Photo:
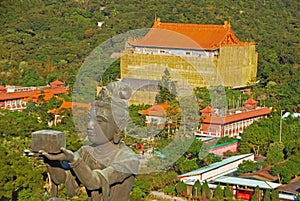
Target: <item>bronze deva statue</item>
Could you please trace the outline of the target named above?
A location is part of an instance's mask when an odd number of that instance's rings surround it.
[[[52,154],[40,151],[44,155],[52,183],[51,200],[63,200],[57,197],[57,188],[60,183],[65,183],[67,195],[73,197],[76,193],[79,185],[81,184],[86,188],[88,196],[88,201],[125,201],[129,200],[130,193],[133,187],[134,178],[138,171],[139,162],[137,156],[133,151],[120,141],[120,133],[126,126],[129,118],[127,102],[131,95],[131,89],[119,82],[114,82],[109,84],[101,90],[89,114],[89,119],[87,127],[87,134],[89,141],[93,144],[81,147],[76,153],[61,147],[61,153],[57,154]]]

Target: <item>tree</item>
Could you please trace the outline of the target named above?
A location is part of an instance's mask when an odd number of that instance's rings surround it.
[[[283,151],[284,149],[284,145],[281,143],[272,143],[272,145],[271,143],[267,152],[267,162],[270,164],[274,164],[279,162],[284,159],[284,155]]]
[[[175,189],[176,187],[176,191],[178,195],[182,195],[186,193],[187,192],[187,188],[186,184],[182,181],[179,181],[176,186]]]
[[[139,187],[135,187],[132,192],[130,196],[130,200],[137,201],[143,200],[146,196],[146,195]]]
[[[264,197],[263,196],[263,201],[271,201],[270,198],[271,200],[270,193],[270,189],[266,189],[268,190],[265,190]]]
[[[291,179],[295,177],[300,174],[300,160],[299,162],[300,153],[296,152],[296,154],[292,156],[289,157],[285,162],[276,164],[276,165],[271,168],[270,173],[275,176],[277,176],[280,183],[287,183],[291,181]]]
[[[270,139],[268,135],[270,133],[271,133],[269,126],[270,126],[268,120],[262,119],[259,121],[254,122],[251,126],[250,126],[246,128],[245,129],[242,135],[241,146],[241,147],[245,146],[250,148],[254,153],[256,155],[263,154],[266,150],[268,146]]]
[[[175,195],[176,193],[176,191],[175,186],[169,186],[165,188],[164,191],[166,193],[170,195]]]
[[[28,149],[29,138],[14,137],[10,140],[0,140],[0,156],[1,158],[0,163],[1,167],[0,172],[0,197],[4,200],[42,200],[44,192],[44,190],[42,187],[44,182],[42,174],[46,171],[46,167],[42,163],[41,161],[34,160],[21,155],[24,149]]]
[[[238,168],[237,173],[239,174],[243,174],[252,172],[256,170],[256,167],[257,169],[259,165],[260,164],[253,161],[247,160],[245,161],[244,161],[238,165]]]
[[[208,154],[207,155],[203,160],[204,164],[205,165],[209,165],[213,163],[221,161],[221,157],[218,156],[214,154],[210,153]]]
[[[261,199],[259,186],[256,186],[255,191],[254,189],[254,193],[251,198],[251,201],[260,201],[260,199]]]
[[[177,95],[176,86],[174,81],[171,81],[171,77],[169,72],[167,68],[166,68],[164,72],[164,74],[159,82],[158,87],[158,93],[155,98],[155,102],[158,104],[166,102],[170,103],[177,99]]]
[[[274,201],[280,201],[279,196],[279,191],[276,189],[272,189],[271,194],[271,200]]]
[[[231,199],[233,196],[233,194],[229,185],[230,184],[227,184],[224,190],[224,197],[228,199]]]
[[[223,191],[220,185],[221,184],[218,184],[214,192],[214,198],[216,198],[218,200],[223,200]]]
[[[196,160],[190,160],[184,159],[183,161],[178,164],[179,170],[181,175],[182,174],[183,174],[194,170],[199,168],[199,167],[196,162]]]
[[[199,180],[197,180],[194,184],[192,190],[192,195],[196,197],[202,196],[201,195],[201,184]]]
[[[212,194],[210,189],[208,185],[208,183],[209,182],[205,181],[202,187],[202,198],[209,199],[211,198]]]

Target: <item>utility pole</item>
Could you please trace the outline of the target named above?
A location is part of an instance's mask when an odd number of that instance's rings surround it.
[[[280,132],[279,141],[281,144],[282,138],[282,114],[284,110],[281,110],[280,121]]]

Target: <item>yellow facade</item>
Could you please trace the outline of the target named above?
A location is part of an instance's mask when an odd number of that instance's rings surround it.
[[[126,54],[121,57],[121,78],[131,78],[149,80],[161,80],[165,68],[168,68],[171,74],[172,79],[177,82],[177,87],[198,87],[220,85],[234,87],[242,87],[254,82],[256,77],[257,69],[257,55],[254,44],[247,46],[227,46],[219,48],[219,55],[209,58],[205,58],[186,56],[157,55],[147,54],[138,54],[130,53]]]

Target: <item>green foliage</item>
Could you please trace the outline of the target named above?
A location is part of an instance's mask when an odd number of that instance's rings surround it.
[[[233,194],[230,188],[229,184],[227,184],[224,190],[224,197],[227,198],[232,198],[233,196]]]
[[[237,172],[238,174],[242,174],[249,173],[254,171],[259,167],[259,163],[253,161],[247,160],[245,161],[243,161],[240,165],[239,163]]]
[[[158,87],[158,93],[155,98],[155,102],[159,104],[162,103],[166,102],[170,103],[176,100],[177,96],[176,86],[174,81],[171,80],[171,77],[169,72],[167,68],[164,70],[164,74],[159,82]]]
[[[217,144],[222,144],[228,142],[232,142],[237,139],[234,137],[224,136],[226,137],[220,137],[217,142]]]
[[[205,166],[208,165],[212,164],[213,163],[218,162],[222,160],[221,157],[211,153],[209,153],[203,160],[203,162]]]
[[[135,105],[133,104],[129,106],[129,112],[131,121],[136,125],[141,126],[145,126],[145,117],[144,115],[140,115],[138,112],[139,110],[143,110],[147,109],[151,107],[151,105],[145,105],[143,104],[139,105]]]
[[[201,184],[199,180],[197,180],[194,184],[192,190],[192,195],[196,197],[201,196],[201,192],[202,188]]]
[[[212,195],[211,191],[208,185],[208,183],[209,182],[205,181],[202,186],[202,197],[206,199],[210,199]]]
[[[270,121],[265,119],[260,119],[262,120],[254,122],[251,126],[250,126],[245,129],[242,135],[241,148],[245,143],[245,146],[250,148],[256,155],[258,155],[266,152],[268,146],[269,138],[270,131],[272,127],[270,129]]]
[[[271,200],[274,201],[280,201],[279,196],[279,191],[276,189],[272,189],[271,194]]]
[[[130,200],[137,201],[143,200],[146,196],[146,194],[138,187],[134,187],[132,192],[130,196]]]
[[[265,190],[264,197],[263,196],[263,201],[271,201],[271,196],[270,198],[271,193],[270,195],[270,189],[266,189],[268,190]]]
[[[209,105],[210,105],[211,100],[209,92],[207,88],[205,87],[197,87],[193,89],[193,92],[196,99],[199,105],[199,108],[204,108]]]
[[[154,174],[149,175],[149,179],[151,180],[151,190],[162,190],[166,188],[168,186],[175,186],[177,181],[178,181],[178,175],[173,171],[167,171],[162,174],[161,172],[157,173],[152,173]]]
[[[102,85],[106,85],[106,84],[116,80],[116,78],[119,78],[120,76],[120,59],[118,59],[114,61],[107,69],[104,73],[102,77]]]
[[[0,134],[1,138],[4,138],[8,140],[12,137],[30,137],[31,133],[34,131],[39,130],[44,128],[43,125],[38,117],[33,115],[27,115],[26,113],[22,112],[14,112],[3,110],[1,110],[0,113],[1,118],[0,119]]]
[[[218,200],[223,200],[223,191],[220,185],[221,184],[218,184],[214,192],[214,198],[216,198]]]
[[[182,157],[182,159],[180,159],[177,161],[179,170],[179,174],[183,174],[199,168],[198,163],[197,165],[196,160],[188,160]]]
[[[149,176],[145,175],[138,175],[134,182],[134,185],[137,189],[138,187],[142,192],[146,194],[146,195],[149,194],[149,193],[151,189],[151,183],[149,179]]]
[[[175,186],[169,186],[164,189],[164,193],[168,194],[169,195],[175,195],[176,194],[176,190]]]
[[[291,156],[288,160],[283,163],[280,163],[276,165],[271,168],[270,173],[275,176],[277,176],[280,183],[287,183],[291,181],[291,179],[299,175],[300,175],[300,163],[299,161],[300,153],[296,153],[298,154]]]
[[[267,162],[270,164],[274,164],[279,162],[284,159],[284,155],[283,151],[284,149],[284,145],[281,143],[272,143],[269,148],[267,152]]]
[[[179,181],[176,186],[175,189],[176,187],[176,191],[178,195],[182,195],[183,193],[187,192],[187,188],[186,184],[182,181]]]
[[[270,153],[269,160],[278,160],[282,159],[282,154],[275,156],[277,152],[285,154],[284,158],[290,157],[290,156],[299,152],[299,140],[297,136],[299,132],[300,124],[299,119],[295,118],[288,117],[282,121],[282,141],[283,145],[278,146],[271,146],[272,143],[278,144],[279,140],[279,127],[280,115],[277,113],[271,113],[270,117],[266,119],[261,119],[255,122],[244,130],[240,144],[240,148],[239,149],[241,153],[248,153],[253,152],[256,154],[266,155],[269,150]],[[281,150],[284,145],[283,151]],[[273,159],[271,156],[273,153]],[[277,159],[275,158],[280,157]]]
[[[257,185],[254,191],[254,194],[252,196],[250,201],[260,201],[261,200],[260,195],[260,190],[258,186]]]
[[[224,90],[222,85],[217,87],[209,87],[211,88],[203,87],[198,87],[194,88],[193,92],[196,99],[199,104],[199,107],[202,109],[207,106],[210,105],[214,105],[214,107],[219,108],[223,108],[224,106],[225,101],[227,104],[226,108],[230,109],[240,107],[242,106],[243,102],[249,98],[249,95],[245,94],[238,90],[234,90],[228,87],[224,87]],[[214,102],[213,103],[210,101],[214,100]]]
[[[189,147],[186,153],[185,152],[185,157],[191,159],[198,159],[199,154],[199,150],[200,151],[203,144],[203,142],[195,138],[192,143]]]
[[[44,182],[42,174],[46,171],[45,166],[43,166],[41,161],[37,161],[26,157],[22,155],[24,149],[28,148],[30,142],[29,142],[28,138],[12,137],[11,140],[1,140],[0,151],[1,158],[0,163],[1,167],[0,182],[0,198],[6,199],[10,199],[14,200],[19,196],[20,200],[42,200],[44,191],[42,187]]]

